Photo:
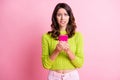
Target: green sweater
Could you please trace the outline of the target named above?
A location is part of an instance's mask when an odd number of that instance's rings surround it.
[[[49,58],[52,53],[56,47],[56,46],[59,41],[57,40],[55,40],[48,34],[47,33],[43,34],[42,39],[42,63],[44,68],[52,70],[68,70],[72,69],[79,68],[83,65],[84,60],[83,49],[83,40],[82,35],[78,32],[77,31],[73,37],[68,39],[68,43],[70,46],[71,51],[75,54],[75,58],[76,59],[72,60],[69,59],[67,54],[63,51],[60,52],[60,53],[54,61],[53,61]],[[65,31],[61,31],[60,34],[66,34],[66,33]]]

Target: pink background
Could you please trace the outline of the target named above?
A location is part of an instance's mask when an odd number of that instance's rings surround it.
[[[48,72],[47,70],[43,69],[41,62],[41,35],[49,30],[50,30],[51,18],[52,12],[55,6],[58,2],[67,2],[71,7],[73,11],[76,21],[78,27],[77,30],[81,32],[83,32],[82,33],[84,37],[84,47],[85,61],[84,66],[80,69],[79,70],[79,74],[81,78],[81,80],[120,80],[120,26],[120,1],[118,0],[60,0],[8,0],[0,0],[0,80],[47,80],[47,76]]]

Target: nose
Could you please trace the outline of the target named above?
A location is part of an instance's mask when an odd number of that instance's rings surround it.
[[[63,20],[65,16],[63,14],[61,17],[62,21]]]

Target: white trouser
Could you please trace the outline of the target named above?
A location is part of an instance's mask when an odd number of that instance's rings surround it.
[[[48,80],[80,80],[79,77],[78,71],[77,70],[73,70],[73,71],[66,73],[64,73],[64,74],[53,71],[49,71],[48,78]]]

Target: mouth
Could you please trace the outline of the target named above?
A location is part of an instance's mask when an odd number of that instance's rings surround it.
[[[61,24],[65,24],[67,22],[65,21],[60,21]]]

